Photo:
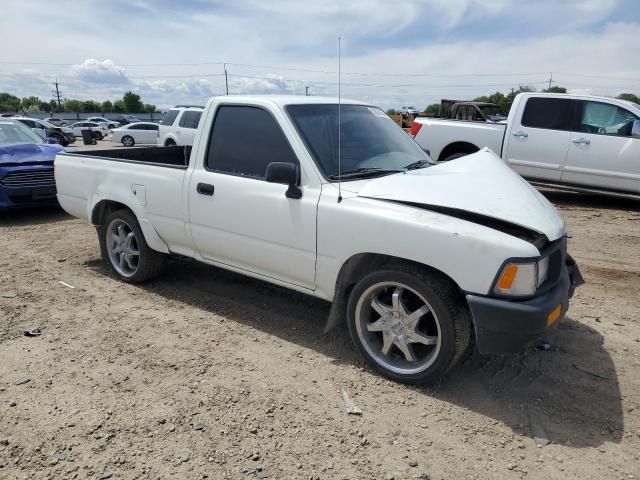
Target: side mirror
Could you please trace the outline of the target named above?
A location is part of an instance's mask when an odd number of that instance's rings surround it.
[[[631,132],[631,136],[635,138],[640,138],[640,120],[635,120],[633,123]]]
[[[56,144],[58,143],[57,139],[50,137],[46,137],[46,142],[49,144]]]
[[[297,186],[298,180],[298,167],[294,163],[286,162],[272,162],[267,165],[265,178],[268,183],[276,183],[288,185],[288,189],[286,192],[286,197],[289,198],[298,199],[302,197],[302,190]]]

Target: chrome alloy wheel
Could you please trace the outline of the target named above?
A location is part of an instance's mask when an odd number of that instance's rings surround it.
[[[107,250],[110,262],[116,271],[124,277],[132,277],[138,270],[140,255],[138,244],[135,233],[129,225],[124,221],[120,219],[113,219],[105,231]]]
[[[441,330],[439,321],[433,309],[426,299],[412,288],[397,282],[382,282],[373,285],[363,292],[358,300],[355,311],[355,324],[358,336],[364,348],[379,365],[397,374],[409,375],[419,373],[430,367],[438,356],[441,346]]]

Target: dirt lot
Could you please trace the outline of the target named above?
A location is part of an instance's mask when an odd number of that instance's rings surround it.
[[[345,328],[324,336],[322,329],[329,305],[315,299],[193,262],[173,260],[161,279],[142,286],[123,285],[101,264],[94,228],[57,210],[3,214],[0,227],[0,478],[19,478],[256,478],[535,479],[631,479],[640,477],[640,203],[549,193],[567,220],[571,250],[588,283],[579,290],[548,351],[533,349],[515,357],[471,357],[438,385],[416,388],[391,383],[372,372],[355,353]],[[339,391],[344,386],[364,414],[348,417]],[[28,338],[23,331],[39,327],[43,335]],[[546,435],[551,443],[543,446],[532,437]]]

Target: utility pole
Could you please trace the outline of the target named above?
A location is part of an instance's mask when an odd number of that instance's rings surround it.
[[[224,68],[225,79],[226,91],[226,95],[230,94],[229,93],[228,82],[228,76],[226,67],[226,63],[223,64]]]
[[[547,88],[551,89],[553,81],[552,72],[550,72],[549,87]]]
[[[61,102],[59,89],[59,85],[56,78],[55,85],[55,92],[52,92],[55,96],[57,100],[58,107],[58,111],[61,112],[62,111],[61,106]]]
[[[305,86],[305,96],[309,96],[309,86]]]

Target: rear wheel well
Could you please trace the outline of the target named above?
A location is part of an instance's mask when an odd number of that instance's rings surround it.
[[[122,203],[110,200],[103,200],[94,206],[91,217],[91,224],[99,226],[103,224],[108,215],[115,211],[123,209],[130,211],[135,217],[135,214],[129,207]]]
[[[448,145],[441,151],[438,161],[442,161],[452,155],[460,153],[469,154],[479,151],[479,148],[475,145],[471,143],[467,142],[455,142]]]
[[[386,268],[395,268],[403,270],[419,269],[441,278],[446,282],[451,284],[460,294],[464,299],[463,292],[454,280],[443,272],[435,268],[413,261],[394,256],[371,253],[361,253],[353,256],[346,261],[341,268],[336,281],[334,296],[331,309],[325,330],[325,332],[346,321],[348,299],[357,282],[368,274]]]

